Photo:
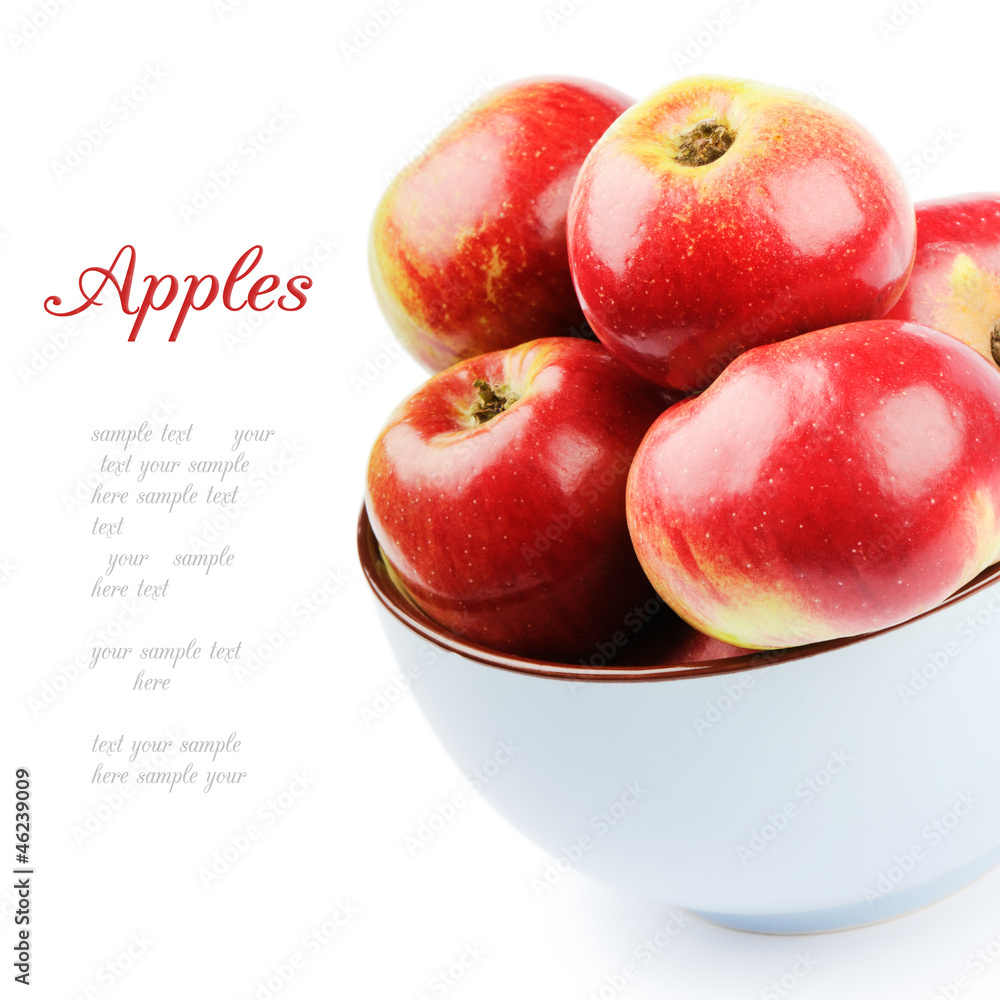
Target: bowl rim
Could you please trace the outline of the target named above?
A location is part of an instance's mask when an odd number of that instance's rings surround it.
[[[941,611],[987,589],[1000,579],[1000,562],[990,566],[937,606],[903,622],[877,631],[800,646],[760,651],[733,657],[670,665],[618,665],[590,666],[536,660],[505,653],[474,643],[446,629],[425,614],[388,579],[383,558],[369,520],[366,508],[362,502],[357,529],[358,556],[365,578],[376,597],[389,613],[415,633],[439,647],[485,665],[532,676],[571,681],[612,683],[675,680],[694,677],[720,676],[808,658],[828,651],[846,648],[886,634]]]

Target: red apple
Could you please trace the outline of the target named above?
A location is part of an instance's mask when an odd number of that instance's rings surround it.
[[[902,178],[886,152],[864,128],[841,112],[806,95],[753,82],[724,78],[692,77],[658,91],[621,116],[589,153],[572,193],[568,226],[570,266],[587,321],[614,356],[657,383],[686,391],[705,388],[732,359],[752,347],[835,324],[882,317],[899,298],[910,272],[914,251],[914,211]]]
[[[616,363],[596,342],[569,338],[549,338],[467,360],[431,378],[395,411],[373,447],[367,474],[366,504],[373,531],[394,574],[414,603],[437,622],[477,643],[507,652],[549,660],[573,661],[621,629],[624,615],[654,596],[632,549],[625,517],[625,485],[630,462],[642,436],[668,403],[662,391]]]
[[[915,324],[883,319],[835,327],[755,349],[738,358],[703,394],[674,405],[654,423],[635,456],[628,483],[627,506],[630,529],[639,559],[662,598],[693,626],[728,643],[751,648],[775,648],[863,633],[896,624],[934,606],[1000,557],[1000,372],[971,348],[944,334]]]
[[[902,296],[890,312],[889,317],[918,322],[956,337],[974,348],[985,357],[1000,365],[1000,194],[978,194],[916,203],[917,247],[913,272]]]
[[[571,79],[535,79],[499,87],[438,137],[431,147],[392,182],[377,208],[371,235],[371,271],[377,299],[396,335],[409,351],[432,371],[439,371],[460,360],[547,336],[568,336],[586,327],[569,273],[566,244],[566,215],[570,192],[584,158],[607,127],[632,101],[627,97],[598,83]]]
[[[730,658],[746,655],[755,651],[750,649],[733,645],[705,634],[682,621],[676,631],[668,653],[664,660],[670,663],[693,663]]]

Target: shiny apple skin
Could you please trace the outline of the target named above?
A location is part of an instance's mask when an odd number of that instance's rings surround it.
[[[913,271],[902,296],[890,312],[888,317],[917,322],[954,336],[971,346],[994,364],[1000,365],[1000,193],[962,195],[943,199],[920,202],[915,205],[917,224],[917,248]]]
[[[625,517],[625,486],[630,460],[647,429],[670,401],[662,391],[617,363],[597,342],[568,338],[548,338],[470,359],[432,377],[394,412],[374,445],[368,466],[365,502],[372,527],[388,563],[415,604],[435,621],[475,642],[499,651],[551,661],[573,662],[623,628],[623,617],[654,596],[632,549]],[[520,396],[509,408],[478,426],[470,412],[479,397],[475,379],[509,387]]]
[[[722,641],[749,648],[776,648],[864,633],[901,622],[936,605],[1000,556],[1000,373],[971,348],[944,334],[916,324],[883,319],[844,325],[753,349],[733,362],[708,390],[671,408],[654,423],[635,456],[627,487],[628,522],[639,559],[662,598],[687,622]]]
[[[586,80],[540,78],[513,83],[497,89],[439,136],[430,148],[391,183],[377,208],[371,233],[370,268],[377,299],[394,332],[410,353],[432,371],[441,371],[457,361],[543,337],[573,335],[586,327],[570,276],[566,245],[566,217],[570,192],[583,160],[608,126],[631,104],[631,99],[608,87]]]
[[[656,382],[685,391],[704,389],[732,359],[753,347],[835,324],[883,317],[901,294],[911,269],[915,245],[915,213],[901,175],[885,151],[863,127],[840,111],[802,94],[752,82],[718,77],[690,77],[656,92],[621,116],[589,153],[572,192],[568,225],[570,266],[587,321],[614,356]],[[727,124],[735,137],[729,149],[716,161],[698,166],[681,165],[673,158],[678,133],[710,115]]]
[[[697,663],[707,661],[732,658],[754,652],[750,649],[733,645],[702,633],[682,621],[677,629],[675,642],[669,647],[669,654],[664,659],[672,663]]]

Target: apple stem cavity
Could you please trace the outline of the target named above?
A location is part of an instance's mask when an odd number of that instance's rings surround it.
[[[1000,320],[998,320],[991,330],[990,341],[990,349],[992,357],[995,363],[1000,367]]]
[[[678,135],[678,150],[674,157],[677,163],[686,166],[702,166],[713,162],[723,156],[732,144],[734,137],[727,127],[713,117],[699,121]]]
[[[471,413],[477,425],[485,423],[504,411],[516,402],[517,398],[506,385],[493,386],[482,379],[475,379],[474,386],[478,389],[480,398],[474,403]]]

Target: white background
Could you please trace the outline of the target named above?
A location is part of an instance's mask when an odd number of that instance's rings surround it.
[[[365,248],[370,217],[388,178],[463,105],[489,87],[530,74],[569,74],[601,80],[637,98],[690,71],[745,76],[811,91],[837,104],[874,131],[906,174],[915,198],[998,188],[996,5],[907,0],[906,11],[887,2],[611,2],[402,0],[362,50],[346,50],[383,0],[171,0],[70,0],[45,24],[42,5],[10,0],[0,14],[3,115],[0,281],[5,315],[0,364],[3,458],[0,608],[3,627],[2,798],[15,765],[29,765],[34,777],[34,996],[46,998],[337,997],[575,998],[600,989],[671,916],[667,907],[622,894],[570,872],[542,899],[530,887],[549,859],[476,797],[414,857],[403,840],[464,782],[408,694],[367,724],[362,717],[397,674],[356,561],[354,534],[368,448],[392,407],[425,377],[410,359],[384,354],[391,339],[369,288]],[[114,545],[89,534],[93,508],[68,503],[105,450],[88,439],[96,427],[132,426],[168,411],[171,426],[195,426],[184,458],[224,456],[235,427],[274,428],[273,441],[247,449],[255,467],[279,470],[217,540],[238,554],[233,568],[202,578],[175,570],[172,597],[147,607],[120,640],[130,645],[217,640],[259,650],[284,622],[294,631],[244,684],[224,663],[179,664],[169,692],[132,693],[133,667],[107,662],[66,682],[61,672],[121,610],[88,594]],[[626,990],[629,998],[757,998],[804,954],[816,966],[795,986],[796,998],[930,998],[966,968],[968,957],[1000,935],[1000,874],[931,909],[878,927],[794,939],[746,935],[692,921]],[[225,274],[245,248],[263,244],[261,272],[313,274],[306,309],[272,316],[251,331],[219,304],[188,319],[176,344],[165,343],[170,321],[155,316],[129,345],[129,322],[114,303],[82,315],[73,336],[41,307],[52,293],[70,302],[84,266],[107,265],[125,242],[138,248],[137,280],[147,274]],[[235,729],[243,746],[231,764],[248,779],[203,795],[199,788],[141,789],[113,810],[91,782],[94,736],[224,738]],[[127,507],[132,550],[154,552],[161,568],[205,528],[205,509],[144,515]],[[254,823],[264,832],[221,877],[206,886],[198,873]],[[196,216],[185,220],[180,210],[232,159],[242,168]],[[359,913],[314,955],[302,943],[344,903]],[[68,172],[53,168],[105,117],[114,127]],[[270,826],[259,817],[305,773],[309,788]],[[444,993],[438,978],[470,946],[485,955]],[[292,120],[250,160],[245,144],[280,112]],[[996,997],[1000,963],[961,989],[962,997]],[[308,617],[298,602],[341,574],[347,581]],[[0,888],[3,955],[11,955],[11,889]],[[129,110],[119,96],[155,78],[166,76]],[[11,41],[33,15],[42,26],[25,44]],[[296,953],[305,959],[286,982],[274,978]],[[727,8],[731,23],[706,29]],[[3,996],[13,971],[3,960]]]

